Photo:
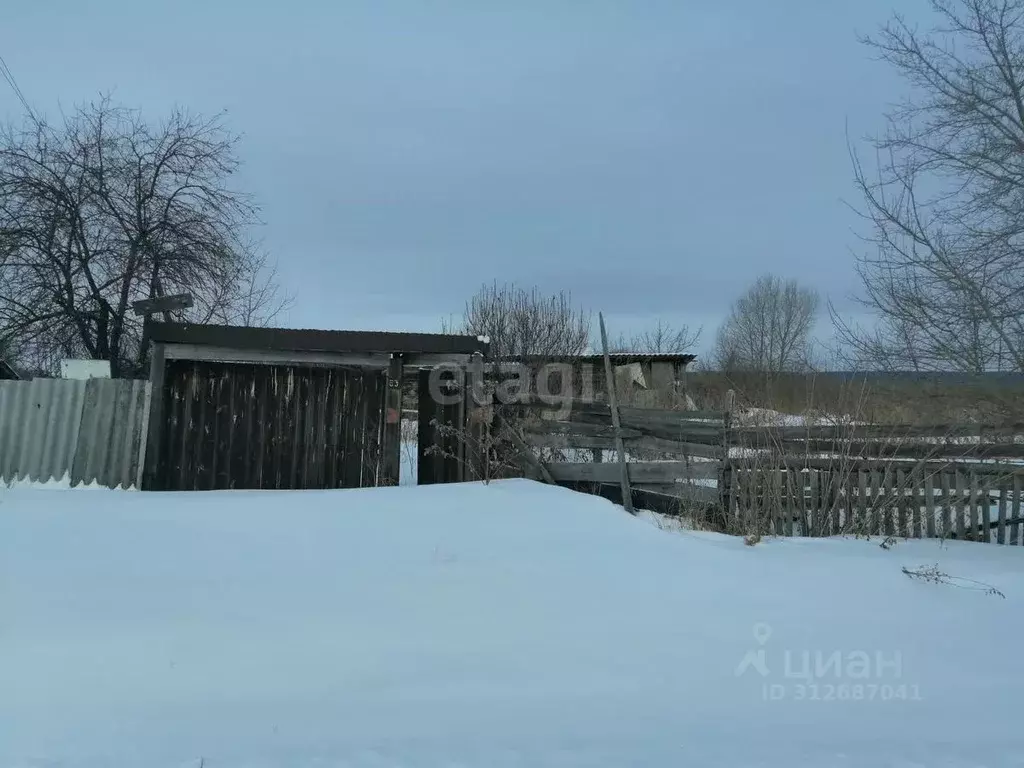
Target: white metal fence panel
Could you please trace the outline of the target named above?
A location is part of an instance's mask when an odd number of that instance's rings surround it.
[[[148,381],[119,379],[111,380],[93,379],[86,382],[86,393],[71,476],[72,484],[95,482],[111,487],[139,487],[144,456],[150,400],[150,385]]]
[[[37,379],[29,381],[0,381],[0,478],[9,481],[17,479],[43,482],[68,476],[73,484],[96,482],[109,487],[139,485],[144,458],[151,388],[147,381],[98,379],[87,380]]]
[[[44,481],[53,477],[59,478],[69,471],[74,458],[83,407],[86,381],[36,379],[29,381],[0,381],[0,476],[8,481],[20,478]]]

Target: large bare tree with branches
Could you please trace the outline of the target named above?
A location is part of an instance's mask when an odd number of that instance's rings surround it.
[[[887,131],[872,141],[878,167],[870,168],[851,150],[869,251],[857,259],[864,290],[859,300],[878,320],[875,328],[858,327],[831,311],[840,337],[858,363],[896,369],[982,371],[994,369],[1024,371],[1024,82],[1024,0],[930,0],[937,24],[924,32],[897,15],[875,36],[862,41],[905,78],[912,91],[904,103],[887,114]]]
[[[239,165],[235,152],[237,138],[226,131],[219,118],[205,118],[177,110],[159,124],[147,123],[138,112],[117,106],[106,98],[79,108],[56,125],[33,119],[21,125],[0,128],[0,335],[20,350],[27,350],[38,359],[78,356],[110,360],[114,376],[136,372],[145,359],[140,321],[131,310],[132,301],[184,292],[193,294],[195,305],[186,316],[192,320],[256,325],[269,319],[288,302],[278,291],[273,270],[265,255],[247,236],[259,212],[248,196],[231,188],[229,182]]]
[[[813,290],[799,285],[796,280],[785,281],[771,274],[761,276],[733,305],[717,336],[714,355],[716,365],[723,371],[740,371],[771,375],[803,370],[809,365],[811,354],[811,335],[820,300]]]

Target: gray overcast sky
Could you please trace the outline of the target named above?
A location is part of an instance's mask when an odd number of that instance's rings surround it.
[[[34,109],[48,115],[106,90],[155,119],[176,103],[207,113],[227,109],[230,129],[243,134],[241,185],[260,200],[266,225],[260,234],[280,265],[284,284],[299,300],[282,324],[305,327],[434,330],[483,282],[512,280],[554,291],[567,288],[584,306],[605,312],[612,332],[637,329],[657,318],[704,326],[707,342],[734,298],[762,271],[800,278],[838,302],[858,288],[852,266],[856,218],[842,200],[855,201],[845,137],[878,130],[884,106],[900,97],[905,85],[857,43],[857,33],[873,32],[895,9],[925,20],[926,0],[656,2],[540,0],[228,2],[118,0],[25,2],[0,0],[0,50]],[[0,82],[0,118],[20,118],[20,106],[7,85]]]

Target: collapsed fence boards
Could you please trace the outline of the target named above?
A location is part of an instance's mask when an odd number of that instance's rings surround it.
[[[819,536],[846,534],[889,536],[900,538],[953,538],[1004,544],[1024,544],[1024,519],[1022,491],[1024,484],[1024,466],[951,463],[858,462],[847,464],[782,459],[767,467],[727,461],[723,471],[725,504],[728,512],[740,519],[758,520],[764,532],[778,535]]]
[[[724,457],[724,414],[720,411],[680,411],[619,407],[620,431],[628,461],[627,470],[630,484],[637,490],[675,496],[715,498],[717,492],[714,486],[720,470],[719,460]],[[618,484],[621,479],[619,465],[604,461],[604,453],[615,451],[616,431],[612,425],[611,410],[608,404],[575,400],[564,405],[532,396],[518,404],[520,411],[515,423],[523,433],[523,441],[533,449],[559,452],[563,458],[579,458],[579,454],[593,456],[591,461],[552,460],[545,462],[545,469],[556,482],[571,484],[583,483]]]

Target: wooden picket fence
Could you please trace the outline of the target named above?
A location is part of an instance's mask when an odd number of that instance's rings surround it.
[[[846,534],[916,538],[951,538],[1008,544],[1024,544],[1024,518],[1021,507],[1024,466],[935,460],[918,462],[812,459],[778,456],[760,463],[748,460],[730,461],[724,463],[722,497],[728,514],[748,529],[764,533],[791,536],[824,536]]]
[[[628,474],[633,492],[717,504],[727,529],[791,536],[868,535],[903,537],[940,537],[1024,545],[1024,513],[1021,508],[1024,477],[1024,424],[990,424],[767,426],[735,426],[731,410],[687,411],[619,407],[620,433],[628,462]],[[517,421],[524,448],[532,453],[528,474],[539,467],[544,480],[577,487],[616,487],[620,477],[609,404],[577,400],[565,405],[532,397],[518,404]]]
[[[888,425],[854,423],[812,426],[735,427],[727,433],[728,448],[719,489],[726,518],[743,528],[783,535],[823,536],[847,533],[901,537],[943,537],[1002,543],[1024,543],[1021,484],[1024,473],[1024,424],[942,424]]]

